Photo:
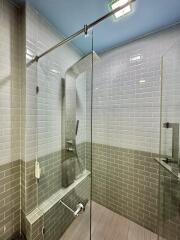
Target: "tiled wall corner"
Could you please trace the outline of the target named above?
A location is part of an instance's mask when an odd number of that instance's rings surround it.
[[[20,161],[18,160],[0,166],[0,191],[1,189],[0,196],[0,239],[7,239],[14,235],[15,234],[19,233],[20,229]]]
[[[19,35],[18,20],[18,9],[14,6],[7,0],[2,0],[0,6],[0,45],[0,79],[1,83],[0,92],[0,103],[1,101],[0,112],[1,117],[0,120],[0,165],[2,165],[20,159],[20,99],[21,93],[19,72],[20,64],[20,59],[18,39]]]
[[[21,205],[20,196],[21,191],[20,188],[20,163],[21,151],[20,153],[21,145],[20,131],[21,119],[21,113],[20,109],[21,105],[21,80],[22,82],[21,74],[22,54],[23,48],[22,50],[21,27],[21,23],[23,12],[10,1],[6,0],[1,0],[0,3],[0,73],[0,100],[1,104],[0,109],[0,179],[1,186],[0,197],[1,206],[0,215],[0,239],[9,239],[13,236],[18,236],[20,232],[20,209]]]

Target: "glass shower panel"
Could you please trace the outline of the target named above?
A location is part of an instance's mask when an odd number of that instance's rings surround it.
[[[111,238],[110,233],[117,236],[119,230],[119,235],[128,229],[130,220],[144,227],[144,232],[147,229],[151,230],[152,235],[157,232],[157,209],[158,187],[158,170],[157,165],[154,160],[154,153],[158,153],[158,148],[153,148],[154,140],[151,136],[150,131],[153,130],[152,120],[153,112],[152,103],[155,104],[155,101],[151,94],[154,78],[149,73],[149,45],[144,44],[144,49],[130,50],[126,47],[119,49],[115,49],[109,52],[102,54],[98,63],[94,65],[93,112],[93,146],[92,150],[93,156],[92,166],[93,170],[92,185],[92,197],[95,210],[92,215],[92,220],[94,214],[95,218],[92,228],[95,229],[97,215],[102,216],[101,222],[109,221],[111,225],[107,227],[109,231],[105,233]],[[112,215],[120,217],[125,217],[126,224],[114,223],[111,219]],[[104,230],[100,225],[98,233],[102,235],[97,237],[104,239]],[[152,61],[152,68],[156,68],[157,63]],[[103,213],[101,212],[102,206],[106,208]],[[124,239],[127,237],[119,237]]]
[[[174,46],[165,53],[162,59],[162,100],[161,131],[161,153],[165,159],[165,163],[169,164],[178,174],[180,165],[179,160],[179,134],[180,112],[179,108],[180,104],[180,96],[179,92],[180,84],[179,82],[180,74],[179,66],[180,62],[180,44],[177,42]]]
[[[180,182],[176,175],[172,174],[173,173],[168,170],[168,168],[161,165],[160,166],[160,191],[159,212],[159,231],[158,229],[159,236],[158,240],[179,240],[180,238],[180,214],[179,210],[180,196]]]
[[[38,104],[38,119],[37,123],[38,155],[36,163],[37,171],[38,176],[38,167],[40,170],[40,175],[38,181],[38,208],[43,215],[44,227],[44,239],[52,240],[67,239],[76,239],[81,240],[90,239],[90,225],[91,169],[91,98],[92,68],[93,60],[98,57],[92,50],[92,32],[85,37],[84,35],[77,38],[72,42],[62,46],[49,53],[39,60],[38,65],[38,84],[37,88]],[[77,42],[81,43],[85,50],[84,53],[75,47]]]
[[[24,133],[22,136],[21,146],[23,158],[27,160],[22,164],[22,175],[21,177],[23,181],[22,187],[22,191],[25,197],[22,200],[22,207],[25,214],[29,214],[32,211],[37,207],[37,186],[34,171],[34,167],[37,155],[37,112],[38,114],[37,105],[37,100],[36,90],[37,82],[38,66],[37,62],[31,63],[32,59],[36,54],[36,52],[32,50],[33,48],[32,46],[27,44],[26,65],[26,75],[27,83],[22,85],[22,126]],[[27,135],[25,131],[27,125]],[[27,150],[22,150],[25,149]]]
[[[166,52],[162,58],[162,72],[161,115],[161,125],[160,160],[160,180],[159,219],[159,238],[163,237],[167,240],[175,240],[180,239],[180,181],[180,177],[179,173],[180,171],[179,150],[179,135],[180,113],[180,69],[180,42],[178,41]]]

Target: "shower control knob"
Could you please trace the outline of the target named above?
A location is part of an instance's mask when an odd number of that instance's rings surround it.
[[[65,142],[68,144],[73,145],[73,140],[69,140]]]
[[[76,149],[70,147],[65,149],[70,152],[74,152],[75,150]]]

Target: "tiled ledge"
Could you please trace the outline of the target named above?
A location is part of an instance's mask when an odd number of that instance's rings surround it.
[[[85,170],[81,176],[76,180],[68,187],[63,189],[61,189],[57,192],[55,193],[49,198],[42,203],[30,213],[26,216],[27,221],[32,225],[34,223],[41,217],[57,203],[64,197],[79,184],[87,177],[90,175],[90,171],[86,170]]]
[[[164,168],[174,176],[178,179],[179,182],[180,180],[180,173],[178,173],[177,169],[175,169],[170,165],[164,161],[164,158],[155,158],[156,163],[157,162]]]

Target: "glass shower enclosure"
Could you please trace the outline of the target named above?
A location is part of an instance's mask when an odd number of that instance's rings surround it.
[[[179,70],[180,62],[180,43],[178,40],[162,57],[161,72],[162,70],[161,95],[161,126],[160,143],[159,186],[159,239],[174,240],[180,239],[180,175],[179,136],[180,114],[180,96],[179,92],[180,88],[180,68]]]
[[[141,225],[143,219],[143,226],[153,231],[155,238],[170,240],[179,240],[180,232],[180,172],[179,149],[180,97],[179,93],[180,85],[180,72],[179,68],[180,60],[180,46],[178,42],[162,56],[161,100],[160,147],[159,155],[147,152],[142,147],[141,151],[132,148],[136,145],[141,125],[138,124],[146,106],[136,99],[136,91],[144,91],[138,79],[135,83],[126,81],[130,78],[135,65],[129,56],[119,69],[119,59],[113,59],[111,69],[118,68],[120,78],[111,80],[106,71],[109,66],[109,58],[101,56],[101,60],[93,50],[93,35],[91,31],[87,36],[83,35],[43,56],[30,67],[32,77],[35,81],[29,89],[34,92],[34,85],[36,90],[31,101],[32,114],[28,118],[33,123],[32,132],[33,138],[28,140],[35,145],[34,152],[29,153],[33,160],[26,163],[25,167],[27,175],[26,190],[25,211],[36,232],[46,240],[89,240],[94,238],[91,234],[91,200],[127,218]],[[131,97],[126,101],[120,103],[124,114],[120,114],[119,102],[120,91],[129,91],[130,83],[134,86],[129,93]],[[92,141],[92,106],[93,100],[103,105],[101,109],[97,103],[93,110],[94,136],[101,138],[101,144]],[[147,198],[151,205],[151,213],[146,219],[146,208]],[[87,51],[83,52],[75,47],[78,41]],[[39,45],[38,54],[44,51],[44,46]],[[35,183],[32,184],[32,174],[34,178],[34,164],[35,166]],[[123,122],[122,128],[117,128],[117,122]],[[155,183],[149,174],[150,170],[152,175],[155,173]],[[95,73],[95,83],[93,87],[93,69]],[[102,136],[98,131],[100,125],[102,129]],[[126,138],[120,137],[126,130]],[[127,195],[127,188],[131,191],[132,195]],[[29,239],[33,239],[34,229]],[[123,226],[114,226],[122,230]],[[93,165],[92,162],[92,145],[93,147]],[[150,179],[153,187],[149,187]],[[132,67],[126,69],[124,65]],[[134,106],[135,101],[138,111]],[[134,116],[134,124],[131,123]],[[98,77],[104,73],[102,78]],[[43,228],[38,227],[39,223]]]
[[[44,239],[52,240],[67,239],[77,239],[81,240],[90,239],[90,227],[91,223],[90,218],[91,213],[90,209],[91,189],[91,130],[92,78],[93,61],[98,60],[98,56],[93,51],[92,45],[93,41],[92,32],[87,35],[79,37],[69,43],[58,48],[39,59],[37,66],[36,109],[36,147],[35,174],[37,183],[36,196],[38,209],[42,215],[43,227],[44,225],[43,233]],[[84,53],[75,47],[77,41],[86,46],[89,50]]]

